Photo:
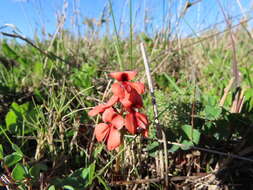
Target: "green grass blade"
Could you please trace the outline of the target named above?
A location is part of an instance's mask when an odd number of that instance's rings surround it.
[[[175,89],[179,94],[183,94],[183,93],[178,86],[171,78],[172,77],[169,77],[165,72],[164,75],[166,78]]]

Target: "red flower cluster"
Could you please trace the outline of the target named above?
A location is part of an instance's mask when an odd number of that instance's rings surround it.
[[[104,123],[99,123],[95,128],[95,136],[99,142],[106,141],[108,150],[112,150],[118,147],[121,143],[121,130],[124,126],[130,134],[136,134],[140,128],[142,133],[146,138],[148,135],[148,120],[145,114],[140,113],[136,110],[143,107],[143,104],[141,94],[143,94],[145,90],[144,84],[140,82],[129,82],[136,76],[137,72],[133,71],[126,71],[124,72],[114,72],[109,75],[118,81],[113,84],[111,89],[113,93],[113,95],[106,104],[102,104],[95,107],[87,114],[90,116],[94,116],[100,113],[102,114],[102,119]],[[122,104],[121,105],[121,110],[120,115],[113,106],[118,103]],[[123,114],[125,117],[124,119]]]

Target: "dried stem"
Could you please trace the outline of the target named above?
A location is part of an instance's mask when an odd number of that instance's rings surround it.
[[[161,174],[161,178],[165,177],[165,187],[168,187],[168,158],[167,145],[166,136],[164,131],[161,127],[159,123],[158,116],[158,112],[154,90],[152,82],[151,74],[149,65],[148,58],[147,59],[145,48],[143,43],[141,43],[140,46],[141,51],[144,63],[146,74],[148,82],[149,90],[151,95],[153,107],[154,115],[155,119],[154,117],[155,124],[157,128],[157,137],[158,139],[162,139],[163,143],[163,147],[164,155],[161,149],[159,153],[159,154],[161,165],[161,170],[162,168]]]
[[[225,89],[224,88],[224,93],[220,101],[219,106],[222,106],[220,107],[224,106],[225,101],[228,95],[228,94],[232,87],[235,79],[234,78],[234,77],[230,79],[229,83]]]
[[[223,152],[212,149],[209,149],[201,147],[196,146],[192,146],[188,148],[190,149],[194,149],[199,150],[205,152],[207,152],[223,156],[225,156],[240,160],[249,161],[249,162],[253,162],[253,159],[248,158],[243,156],[240,156],[235,154]],[[174,145],[185,148],[186,146],[185,144],[177,143],[178,142],[167,141],[167,144],[172,145]],[[148,138],[148,140],[155,141],[161,143],[163,143],[163,140],[161,140],[154,138]],[[129,135],[125,135],[125,137],[132,138],[136,138],[135,136]]]
[[[236,55],[236,50],[235,45],[234,36],[232,32],[232,25],[229,19],[228,19],[222,6],[220,0],[217,0],[223,15],[228,27],[229,35],[230,33],[230,38],[232,46],[232,51],[233,55],[232,64],[233,77],[235,78],[235,84],[237,88],[239,85],[239,76],[238,67],[238,63]]]
[[[205,152],[207,152],[223,156],[225,156],[240,160],[249,161],[249,162],[253,162],[253,159],[252,159],[245,157],[237,155],[231,153],[227,153],[211,149],[204,148],[196,146],[191,146],[190,149],[194,149],[199,150]],[[167,142],[168,144],[175,145],[182,147],[186,147],[185,146],[184,144],[168,141]],[[163,143],[163,141],[161,141],[159,142]]]

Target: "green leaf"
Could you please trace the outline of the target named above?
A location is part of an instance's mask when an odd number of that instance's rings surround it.
[[[89,172],[88,185],[91,185],[94,178],[95,170],[95,162],[93,163],[89,166]]]
[[[30,128],[25,126],[23,129],[23,125],[24,121],[28,121],[32,120],[36,117],[36,113],[32,103],[29,102],[19,105],[17,103],[13,102],[11,105],[11,106],[8,113],[6,114],[5,121],[7,128],[11,133],[17,135],[21,133],[24,134],[30,133],[32,131],[36,129],[30,127]]]
[[[189,139],[190,140],[194,143],[197,144],[199,143],[201,133],[200,135],[200,133],[197,129],[193,129],[192,126],[188,125],[184,125],[183,124],[182,129],[186,135]]]
[[[148,151],[148,152],[151,157],[155,157],[156,155],[156,151],[158,150],[159,144],[158,142],[152,142],[150,145],[149,143],[147,147]]]
[[[172,145],[172,147],[167,151],[173,153],[177,151],[180,147],[181,146],[176,145]]]
[[[5,118],[6,125],[8,129],[9,130],[13,133],[16,133],[19,126],[21,126],[22,122],[22,117],[21,110],[22,110],[20,106],[17,103],[13,102],[10,107],[9,112],[7,114]]]
[[[71,186],[68,185],[64,185],[63,188],[65,190],[75,190],[75,188]]]
[[[12,125],[16,125],[18,118],[18,117],[14,111],[10,110],[7,114],[5,118],[5,120],[7,128],[11,127]]]
[[[210,95],[207,95],[207,101],[208,105],[209,105],[214,107],[215,106],[217,101],[215,97]]]
[[[86,179],[88,177],[89,173],[89,168],[84,168],[82,171],[80,176],[84,179]]]
[[[180,147],[182,148],[180,149],[185,150],[189,150],[193,145],[193,143],[192,142],[187,140],[183,140],[183,142],[181,144],[185,145]]]
[[[247,108],[248,112],[250,112],[252,110],[253,106],[253,90],[251,87],[249,90],[248,88],[245,92],[245,99],[244,103],[245,101],[245,105]]]
[[[13,179],[18,180],[23,180],[25,178],[26,172],[24,168],[21,164],[17,163],[19,164],[16,164],[15,168],[13,169],[12,174]]]
[[[11,154],[6,156],[5,158],[4,156],[4,164],[8,167],[10,167],[16,164],[22,159],[22,155],[21,155],[18,153],[15,152]]]
[[[215,120],[219,118],[222,112],[222,109],[220,107],[216,106],[207,105],[204,110],[205,114],[205,118],[209,120]]]
[[[55,190],[55,186],[53,185],[52,185],[47,189],[50,190]]]
[[[29,171],[30,175],[36,178],[38,178],[41,171],[47,171],[48,169],[47,165],[40,163],[38,163],[36,164],[29,169]]]
[[[88,177],[88,183],[85,185],[87,186],[91,185],[93,181],[95,172],[95,162],[91,164],[90,164],[88,168],[84,168],[81,173],[80,176],[82,179],[86,180]]]
[[[23,152],[21,150],[16,144],[12,144],[12,148],[15,152],[16,150],[16,153],[21,154],[19,155],[23,156]]]
[[[7,41],[3,41],[2,46],[2,50],[5,56],[7,56],[7,57],[15,60],[19,57],[15,51],[11,49],[7,43],[5,42]]]
[[[22,115],[26,114],[29,110],[30,104],[28,101],[27,103],[26,103],[19,105],[19,110],[21,114]]]
[[[97,158],[99,154],[100,154],[103,149],[104,145],[103,147],[103,144],[99,144],[98,148],[97,146],[94,152],[94,158]]]
[[[16,112],[20,112],[21,110],[20,105],[15,102],[14,101],[11,105],[11,109],[15,110]]]
[[[2,144],[0,144],[0,159],[1,161],[4,157],[4,154]]]

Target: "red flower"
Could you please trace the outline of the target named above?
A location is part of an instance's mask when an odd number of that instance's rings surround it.
[[[96,137],[99,142],[104,141],[106,141],[108,150],[112,150],[118,147],[121,143],[121,138],[119,130],[124,126],[124,121],[123,117],[115,112],[113,108],[110,107],[103,112],[102,118],[105,123],[101,123],[96,126],[94,132]]]
[[[127,71],[125,72],[118,72],[112,73],[109,75],[113,78],[114,78],[119,81],[118,83],[114,83],[112,86],[112,91],[114,95],[115,96],[119,98],[119,100],[125,108],[129,109],[131,107],[139,108],[143,107],[143,104],[142,99],[140,94],[143,94],[145,90],[144,84],[140,82],[129,82],[129,80],[131,80],[135,77],[136,73],[135,71]]]
[[[121,143],[121,135],[120,130],[124,125],[130,134],[135,134],[140,131],[146,138],[148,135],[148,121],[146,115],[136,111],[138,108],[142,108],[143,104],[141,94],[143,94],[145,90],[144,84],[140,82],[129,82],[136,76],[137,72],[133,71],[127,71],[123,72],[116,72],[110,73],[110,76],[118,81],[112,85],[112,89],[113,95],[107,103],[96,106],[87,114],[90,116],[94,116],[102,112],[102,119],[104,123],[100,123],[96,126],[94,131],[96,138],[99,142],[104,141],[106,142],[108,150],[112,150],[118,147]],[[125,119],[121,115],[116,112],[112,106],[118,102],[119,102],[123,105],[124,110],[121,111],[122,115],[124,111],[130,112],[126,114]]]
[[[106,104],[101,104],[97,106],[95,106],[92,110],[88,112],[88,115],[92,117],[98,114],[103,112],[108,108],[115,104],[118,100],[118,97],[116,96],[112,96]]]
[[[131,112],[126,115],[125,120],[125,125],[130,134],[136,134],[137,130],[137,129],[141,129],[144,136],[147,137],[148,135],[148,121],[146,115],[132,110]]]

